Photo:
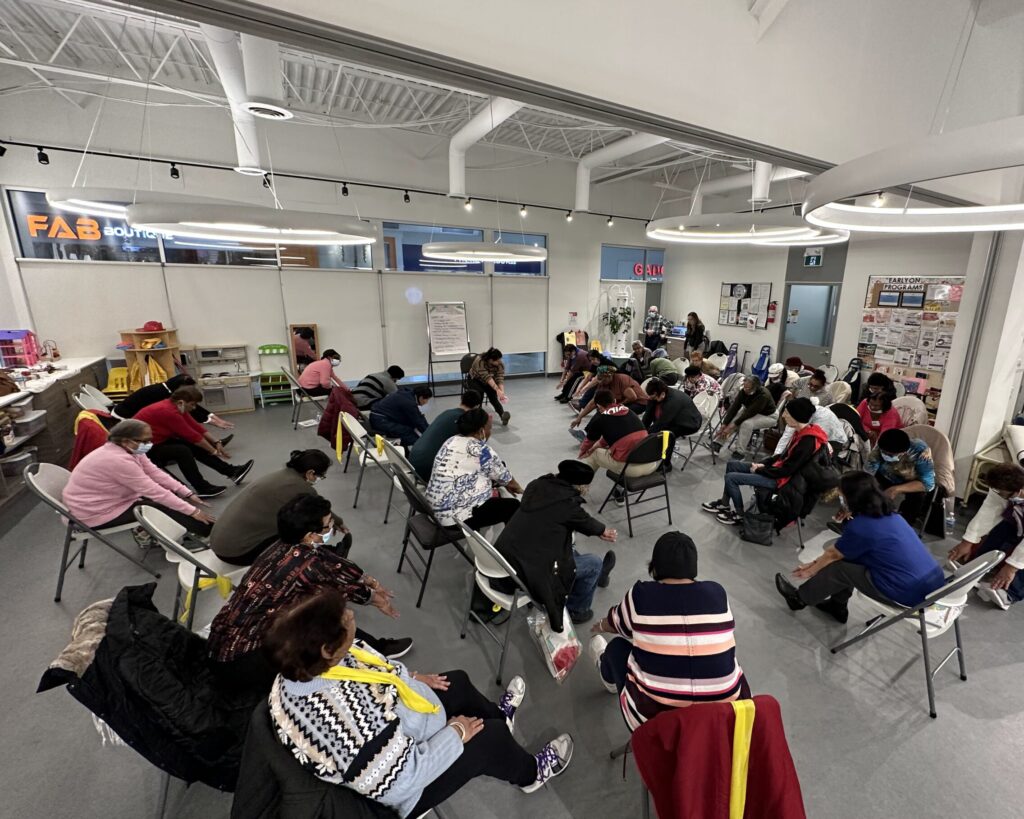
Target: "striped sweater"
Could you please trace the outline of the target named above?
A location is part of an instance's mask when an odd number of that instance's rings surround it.
[[[620,704],[630,731],[662,711],[696,703],[732,701],[740,698],[745,685],[743,673],[735,658],[734,622],[725,590],[716,582],[700,581],[689,584],[672,584],[644,581],[635,584],[620,604],[609,611],[608,621],[619,634],[634,643],[627,665],[627,683],[620,696]]]
[[[415,713],[401,704],[394,686],[317,678],[308,682],[297,682],[277,676],[269,698],[270,712],[279,740],[307,770],[324,781],[349,787],[363,796],[393,808],[404,818],[422,797],[423,789],[443,773],[463,753],[463,744],[457,731],[446,728],[447,719],[443,706],[434,714]],[[403,664],[390,661],[397,671],[417,692],[436,705],[441,705],[431,688],[412,679]],[[340,664],[356,668],[364,667],[348,654]],[[356,646],[375,653],[359,640]]]

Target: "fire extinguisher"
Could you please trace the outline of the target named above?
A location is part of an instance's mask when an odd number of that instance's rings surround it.
[[[769,303],[767,313],[767,323],[775,323],[776,319],[777,311],[777,301],[774,300]]]

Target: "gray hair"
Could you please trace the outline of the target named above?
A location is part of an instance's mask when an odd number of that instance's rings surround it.
[[[119,421],[108,433],[108,440],[115,443],[121,443],[127,441],[137,441],[142,438],[144,434],[148,429],[149,425],[142,421],[134,419],[128,419]]]

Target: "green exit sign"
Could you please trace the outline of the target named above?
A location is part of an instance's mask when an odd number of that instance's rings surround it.
[[[804,267],[821,267],[823,262],[824,248],[822,247],[814,247],[812,248],[806,248],[804,254]]]

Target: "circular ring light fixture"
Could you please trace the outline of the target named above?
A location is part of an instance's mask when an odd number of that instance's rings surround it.
[[[276,121],[282,121],[291,119],[295,116],[293,112],[281,106],[274,103],[257,99],[251,99],[241,103],[241,108],[256,117]]]
[[[377,239],[369,223],[350,220],[332,214],[235,205],[198,203],[194,201],[187,204],[138,204],[127,207],[127,220],[132,227],[171,237],[183,237],[257,244],[311,245],[358,245],[374,243]]]
[[[48,190],[46,196],[48,203],[56,209],[88,216],[95,216],[119,219],[126,219],[127,208],[134,203],[196,203],[197,197],[185,194],[157,191],[91,187],[71,187]],[[203,199],[202,202],[213,204],[231,204],[227,200]]]
[[[647,237],[654,240],[672,243],[722,245],[765,245],[784,246],[814,244],[819,245],[843,243],[849,239],[849,233],[844,230],[822,229],[810,226],[798,216],[777,212],[746,212],[696,215],[662,218],[649,223],[646,230]]]
[[[485,242],[437,242],[423,245],[421,253],[424,257],[429,259],[456,262],[488,262],[503,263],[526,262],[541,262],[546,260],[548,256],[547,249],[533,246]]]
[[[806,190],[802,211],[807,222],[818,227],[856,231],[903,233],[927,233],[1024,230],[1024,203],[986,206],[948,207],[877,207],[870,204],[847,203],[863,195],[950,177],[1003,169],[1024,165],[1024,117],[1014,117],[924,138],[918,141],[890,147],[836,166],[811,180]]]
[[[232,169],[237,173],[248,176],[263,176],[268,172],[257,166],[237,166]]]

